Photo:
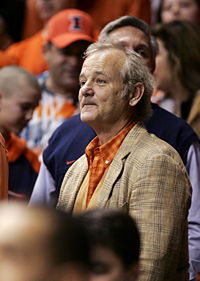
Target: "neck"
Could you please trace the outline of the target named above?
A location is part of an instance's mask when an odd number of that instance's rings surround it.
[[[126,127],[130,125],[133,121],[131,121],[133,120],[122,123],[116,123],[115,125],[113,124],[107,126],[101,127],[93,127],[99,139],[100,146],[101,145],[102,145],[109,141],[111,139],[115,136]]]
[[[183,86],[179,79],[174,79],[174,83],[172,83],[172,86],[170,90],[169,91],[169,95],[176,103],[180,103],[184,102],[188,100],[190,94],[187,89]]]

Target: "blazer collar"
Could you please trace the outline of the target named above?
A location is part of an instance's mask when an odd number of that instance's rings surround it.
[[[124,165],[126,159],[128,155],[136,149],[137,149],[137,143],[140,142],[143,135],[147,133],[145,128],[143,127],[142,123],[137,123],[130,131],[125,138],[118,151],[108,169],[107,175],[105,177],[101,192],[100,192],[98,201],[97,202],[97,207],[101,208],[105,207],[112,193],[113,188],[115,183],[122,172]],[[76,167],[74,171],[72,165],[72,172],[71,176],[74,179],[70,182],[69,186],[65,186],[61,191],[60,201],[58,205],[59,208],[70,209],[72,210],[75,202],[76,197],[83,180],[87,173],[88,168],[86,156],[84,154],[80,160],[76,160],[80,163],[75,163]],[[71,169],[67,172],[71,174]],[[120,203],[123,204],[123,202]]]

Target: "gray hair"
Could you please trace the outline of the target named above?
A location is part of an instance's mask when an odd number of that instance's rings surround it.
[[[110,22],[104,27],[100,33],[98,40],[98,41],[102,42],[106,42],[109,41],[109,34],[113,31],[119,28],[127,26],[131,26],[136,28],[142,31],[147,37],[149,41],[149,45],[151,53],[151,60],[152,70],[154,70],[155,66],[155,60],[157,52],[158,46],[157,48],[157,43],[153,35],[152,35],[150,26],[145,22],[137,17],[126,15],[127,16],[123,16],[115,20]]]
[[[39,92],[41,92],[41,90],[36,78],[34,75],[21,67],[12,65],[10,66],[6,66],[0,69],[0,91],[2,91],[5,93],[3,94],[9,95],[13,93],[13,89],[16,89],[21,82],[22,81],[38,91]]]
[[[120,71],[122,76],[123,83],[122,98],[126,99],[130,97],[134,94],[137,83],[143,84],[144,88],[144,92],[142,98],[134,108],[134,121],[143,121],[147,119],[151,114],[151,110],[150,99],[154,86],[153,78],[148,68],[144,64],[141,58],[135,51],[131,50],[126,50],[120,46],[109,43],[101,42],[97,42],[90,45],[85,52],[84,57],[87,58],[95,53],[114,49],[121,50],[124,54],[126,59],[124,65]]]

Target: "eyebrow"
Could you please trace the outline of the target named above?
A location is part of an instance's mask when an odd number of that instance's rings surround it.
[[[143,47],[142,48],[150,49],[149,45],[144,43],[140,43],[140,45],[139,43],[136,49],[139,48]]]
[[[108,77],[108,75],[107,75],[103,72],[99,71],[95,71],[94,74],[98,75],[102,75]],[[85,75],[84,74],[80,74],[79,79],[83,77],[85,77]]]

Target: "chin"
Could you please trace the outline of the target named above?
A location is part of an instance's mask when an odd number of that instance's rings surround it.
[[[89,124],[93,122],[94,122],[94,115],[93,117],[91,113],[81,113],[80,116],[81,121],[86,123]]]

